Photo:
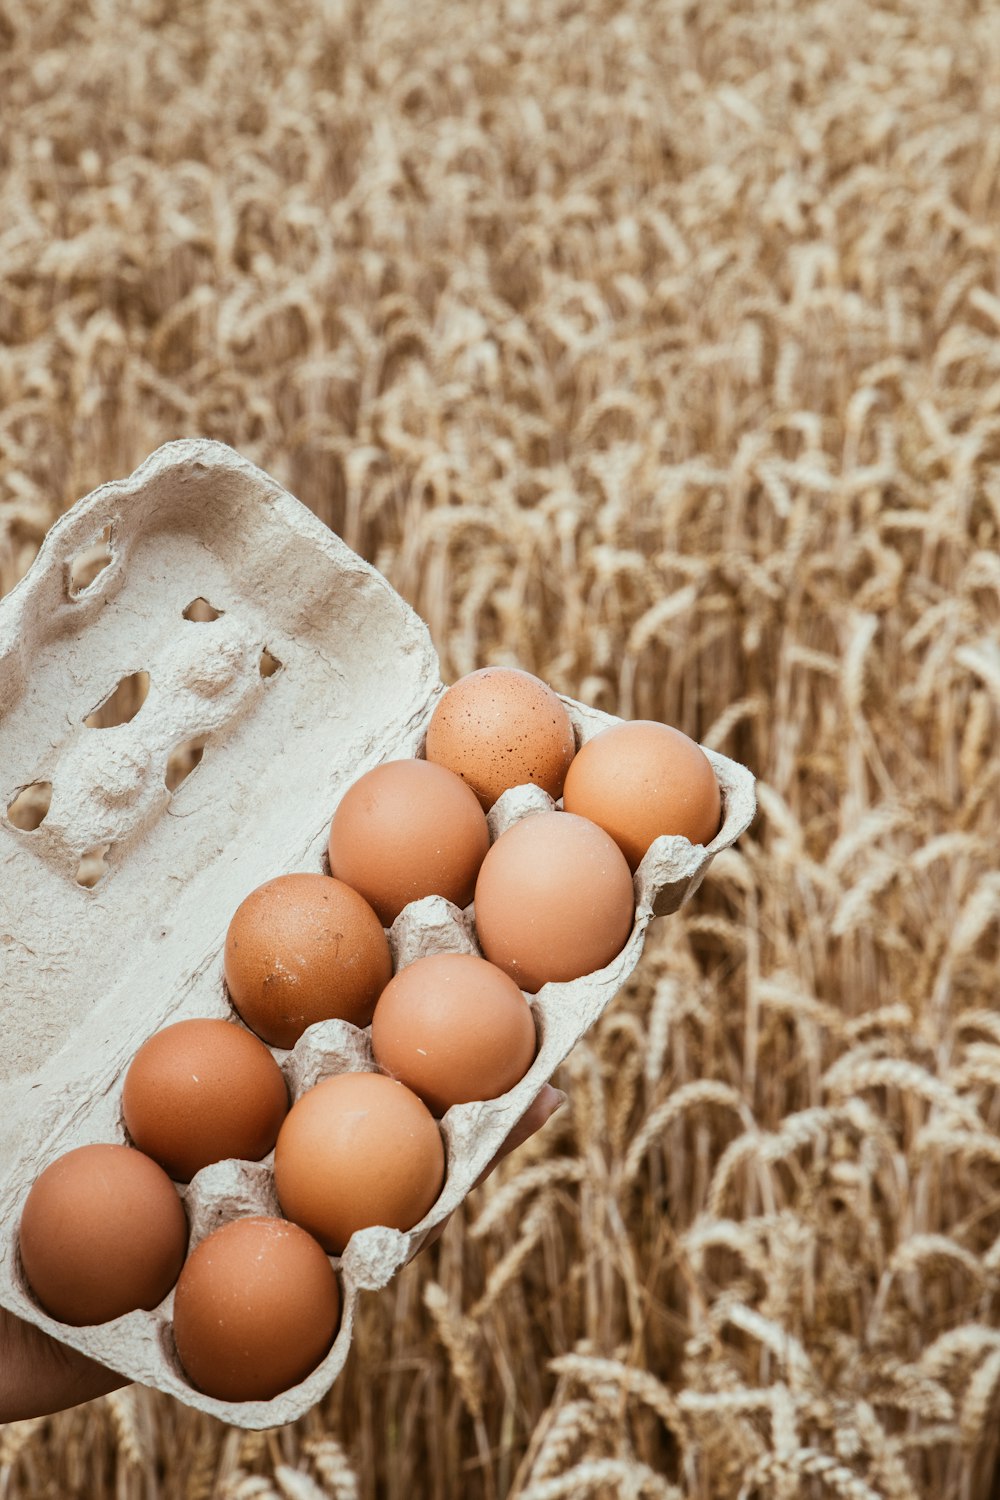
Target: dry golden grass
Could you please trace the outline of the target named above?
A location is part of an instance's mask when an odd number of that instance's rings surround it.
[[[384,571],[430,622],[448,676],[489,661],[516,661],[602,708],[670,721],[752,766],[760,778],[760,819],[683,913],[660,924],[636,978],[562,1072],[572,1103],[468,1203],[439,1244],[363,1307],[353,1357],[327,1402],[291,1429],[242,1435],[141,1389],[0,1436],[0,1497],[471,1500],[631,1497],[986,1500],[991,1491],[1000,1408],[1000,1020],[997,1004],[1000,786],[1000,8],[991,0],[456,0],[0,0],[0,587],[14,584],[60,508],[178,434],[221,437],[270,470]]]

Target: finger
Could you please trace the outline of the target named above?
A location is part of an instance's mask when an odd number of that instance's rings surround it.
[[[504,1157],[515,1150],[537,1132],[566,1101],[567,1095],[547,1082],[527,1110],[505,1139],[497,1152],[476,1182],[476,1186],[481,1185]]]
[[[545,1084],[528,1109],[505,1139],[498,1151],[473,1185],[479,1187],[492,1172],[501,1160],[536,1133],[566,1101],[568,1095],[549,1084]],[[444,1231],[450,1219],[450,1215],[430,1231],[420,1247],[421,1251],[436,1243]]]

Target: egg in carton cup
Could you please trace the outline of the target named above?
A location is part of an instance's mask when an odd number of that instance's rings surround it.
[[[428,723],[444,688],[426,626],[381,576],[271,478],[222,444],[188,439],[165,445],[126,480],[105,485],[79,502],[52,528],[30,573],[0,605],[0,769],[0,947],[5,1023],[0,1045],[0,1305],[123,1374],[242,1428],[264,1428],[295,1420],[326,1393],[347,1359],[359,1291],[382,1289],[466,1195],[539,1090],[620,989],[638,962],[650,920],[676,910],[698,886],[712,858],[748,827],[755,809],[753,777],[743,766],[707,750],[723,796],[723,825],[707,847],[668,837],[656,839],[634,874],[635,920],[624,949],[602,970],[528,996],[538,1033],[538,1052],[526,1076],[499,1099],[453,1105],[441,1120],[447,1160],[444,1188],[430,1212],[409,1233],[378,1226],[356,1232],[338,1258],[342,1321],[329,1353],[304,1381],[270,1400],[230,1403],[197,1392],[179,1364],[171,1328],[173,1291],[158,1306],[98,1325],[70,1327],[45,1314],[30,1290],[19,1258],[18,1224],[31,1185],[43,1167],[75,1146],[127,1142],[121,1100],[124,1074],[142,1042],[169,1023],[193,1017],[233,1017],[223,980],[223,947],[230,918],[249,891],[284,871],[324,871],[330,819],[347,787],[378,763],[421,755]],[[218,1226],[242,1216],[280,1214],[272,1173],[273,1152],[259,1162],[226,1160],[204,1168],[181,1191],[190,1225],[189,1252]],[[294,1101],[324,1077],[376,1069],[368,1033],[340,1020],[310,1026],[291,1052],[273,1050]],[[428,953],[478,953],[472,912],[433,895],[403,908],[388,934],[396,971]],[[556,804],[530,784],[507,791],[488,814],[491,836]],[[93,729],[87,720],[139,674],[148,674],[148,693],[129,721]],[[565,698],[578,746],[617,719]],[[201,751],[200,763],[179,784],[167,786],[168,764],[177,751]],[[17,820],[13,811],[26,787],[34,790],[36,817]]]

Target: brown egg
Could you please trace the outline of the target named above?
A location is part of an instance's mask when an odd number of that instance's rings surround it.
[[[206,1394],[229,1402],[268,1400],[302,1381],[323,1360],[332,1343],[340,1316],[340,1296],[336,1275],[320,1245],[302,1229],[279,1218],[253,1217],[233,1220],[208,1236],[193,1251],[182,1271],[174,1299],[173,1330],[178,1357],[192,1384]]]
[[[634,872],[655,837],[680,834],[694,844],[708,845],[720,829],[721,795],[713,769],[703,750],[683,732],[654,721],[639,720],[609,727],[589,740],[577,754],[565,783],[564,804],[566,810],[591,819],[614,837]]]
[[[381,1074],[349,1073],[327,1079],[302,1095],[292,1108],[280,1132],[275,1155],[274,1178],[280,1204],[285,1215],[314,1235],[327,1252],[341,1254],[354,1231],[378,1224],[406,1231],[420,1221],[433,1205],[443,1187],[445,1168],[444,1144],[436,1121],[416,1095],[396,1081]]]
[[[271,1151],[288,1108],[287,1088],[280,1069],[265,1045],[244,1028],[221,1019],[194,1019],[175,1023],[154,1035],[139,1049],[126,1075],[123,1090],[124,1123],[135,1145],[161,1165],[175,1181],[187,1182],[205,1165],[229,1158],[258,1160]]]
[[[396,975],[380,997],[372,1024],[372,1046],[377,1061],[385,1071],[414,1091],[435,1115],[442,1115],[452,1104],[495,1098],[514,1086],[530,1068],[536,1052],[536,1033],[529,1005],[513,980],[479,956],[445,953],[419,958]]]
[[[472,900],[476,877],[490,842],[486,819],[474,793],[453,772],[424,760],[391,761],[366,773],[347,790],[333,818],[328,845],[332,873],[361,893],[388,927],[406,904],[436,893],[463,908]]]
[[[475,792],[486,811],[509,788],[531,782],[543,788],[554,799],[561,797],[565,775],[576,750],[573,727],[563,702],[544,682],[523,670],[489,666],[462,677],[444,694],[433,714],[427,731],[426,758],[459,774]]]
[[[120,1144],[95,1144],[73,1149],[51,1163],[36,1179],[28,1195],[20,1222],[20,1252],[25,1275],[38,1302],[54,1319],[75,1326],[103,1323],[138,1309],[152,1309],[162,1301],[176,1281],[186,1254],[188,1229],[185,1211],[175,1188],[164,1171],[144,1154]]]
[[[341,881],[320,874],[299,873],[280,876],[258,887],[240,904],[228,928],[224,960],[226,981],[233,1004],[247,1025],[273,1047],[291,1048],[309,1026],[322,1020],[341,1019],[363,1028],[370,1023],[376,1000],[392,974],[391,956],[381,922],[362,895]]]
[[[485,957],[512,977],[521,988],[533,994],[549,981],[568,981],[604,967],[619,953],[629,936],[634,916],[633,882],[626,862],[614,841],[591,821],[562,812],[531,814],[513,825],[494,843],[482,866],[476,888],[474,922]]]

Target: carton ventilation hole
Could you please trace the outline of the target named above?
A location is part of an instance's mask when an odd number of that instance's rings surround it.
[[[111,694],[84,718],[83,723],[87,728],[111,728],[129,723],[139,711],[146,699],[150,684],[149,674],[143,670],[122,678]]]
[[[265,647],[261,654],[259,665],[260,676],[265,679],[272,677],[281,669],[282,663]]]
[[[168,758],[165,774],[165,785],[171,793],[175,792],[200,763],[203,756],[206,740],[204,736],[197,736],[180,743],[173,748]]]
[[[112,846],[108,844],[103,844],[88,852],[81,858],[76,875],[76,882],[81,886],[88,889],[94,888],[101,880],[107,872],[106,857]]]
[[[48,812],[51,800],[52,787],[50,782],[39,781],[22,788],[7,806],[7,817],[11,824],[22,831],[31,832],[36,830],[44,820]]]
[[[76,599],[87,589],[113,560],[113,554],[111,548],[111,525],[104,527],[102,535],[72,558],[67,566],[67,591],[71,599]]]
[[[224,611],[217,609],[205,597],[199,596],[191,601],[182,612],[183,619],[199,623],[206,623],[214,621],[222,615]]]

